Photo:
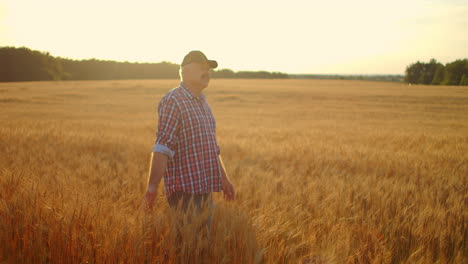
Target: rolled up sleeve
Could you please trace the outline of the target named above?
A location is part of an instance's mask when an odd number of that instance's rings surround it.
[[[172,159],[175,154],[175,149],[177,145],[178,135],[178,129],[180,116],[180,112],[176,104],[172,98],[163,98],[160,102],[158,108],[158,130],[156,136],[157,137],[154,145],[153,146],[153,152],[158,152],[163,154],[167,156]]]
[[[153,147],[152,151],[155,152],[161,153],[169,157],[169,158],[173,158],[174,154],[175,156],[175,151],[174,151],[170,149],[167,146],[160,144],[157,143],[153,145]]]

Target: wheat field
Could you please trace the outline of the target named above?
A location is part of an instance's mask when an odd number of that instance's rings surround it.
[[[0,91],[0,263],[468,263],[468,88],[464,87],[407,85],[395,83],[325,80],[230,80],[214,79],[205,92],[217,121],[217,134],[223,160],[237,192],[237,199],[232,202],[223,201],[221,194],[216,193],[212,233],[195,233],[198,222],[189,223],[184,231],[183,245],[176,245],[174,222],[177,216],[169,209],[161,183],[154,211],[147,213],[142,209],[142,199],[146,187],[151,149],[155,139],[158,100],[169,90],[178,85],[179,80],[134,80],[1,83]]]

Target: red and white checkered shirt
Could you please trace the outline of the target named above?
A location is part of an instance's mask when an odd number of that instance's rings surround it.
[[[171,90],[161,99],[158,108],[159,119],[158,124],[157,138],[153,148],[153,152],[161,152],[169,157],[164,179],[166,196],[168,197],[173,193],[178,191],[195,194],[201,194],[221,191],[221,175],[219,157],[220,150],[216,140],[216,124],[213,115],[204,95],[197,96],[181,83],[178,87]]]

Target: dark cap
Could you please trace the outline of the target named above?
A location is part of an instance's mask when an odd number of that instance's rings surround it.
[[[181,67],[183,67],[188,64],[195,62],[202,63],[207,62],[210,68],[215,68],[219,65],[218,64],[216,61],[212,60],[208,60],[206,56],[201,51],[193,50],[195,51],[191,51],[185,56],[181,65]]]

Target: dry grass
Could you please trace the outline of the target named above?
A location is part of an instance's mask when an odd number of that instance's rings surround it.
[[[466,87],[414,86],[372,82],[300,80],[213,80],[207,94],[218,122],[218,138],[229,175],[237,188],[238,198],[234,203],[226,203],[219,194],[215,195],[216,208],[210,245],[206,236],[190,240],[196,223],[185,230],[186,242],[177,246],[182,253],[177,254],[173,223],[176,216],[170,213],[161,187],[155,212],[145,216],[140,207],[146,184],[150,150],[154,140],[157,121],[156,107],[160,97],[179,82],[175,80],[153,81],[102,81],[7,83],[0,84],[0,262],[25,263],[197,263],[202,250],[208,263],[467,263],[468,259],[468,91]]]

